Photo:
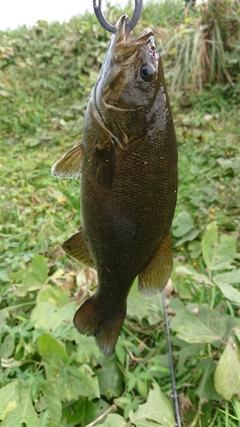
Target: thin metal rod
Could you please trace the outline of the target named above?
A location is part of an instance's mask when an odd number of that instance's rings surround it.
[[[101,9],[102,5],[102,0],[98,0],[98,6],[97,4],[97,0],[93,0],[93,7],[97,18],[102,27],[108,31],[115,34],[117,30],[116,26],[114,26],[107,21],[103,14]],[[136,26],[139,20],[141,13],[143,0],[135,0],[135,8],[134,13],[131,19],[128,23],[127,25],[127,29],[128,33]]]
[[[173,391],[173,395],[175,410],[175,417],[177,425],[177,427],[181,427],[181,421],[179,407],[177,392],[175,376],[174,369],[173,358],[172,347],[170,337],[170,332],[168,316],[166,304],[165,292],[163,290],[162,294],[163,306],[165,318],[166,327],[166,331],[168,348],[169,356],[169,360],[171,375],[172,385]]]

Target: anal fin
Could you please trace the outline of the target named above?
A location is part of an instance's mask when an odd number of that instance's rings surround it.
[[[51,174],[56,177],[59,178],[67,178],[69,179],[76,178],[80,175],[82,162],[83,157],[82,146],[81,142],[79,142],[62,156],[60,160],[59,160],[52,166],[51,170]]]
[[[86,265],[90,267],[94,267],[94,264],[91,258],[89,251],[87,247],[86,240],[82,230],[82,227],[79,227],[79,232],[73,235],[63,243],[62,247],[64,251],[73,257]]]
[[[150,262],[147,266],[138,277],[138,285],[139,293],[144,296],[150,296],[154,294],[163,290],[166,285],[171,274],[173,263],[173,256],[169,233],[161,243],[158,249]]]

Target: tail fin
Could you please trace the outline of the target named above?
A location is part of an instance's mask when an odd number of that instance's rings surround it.
[[[126,308],[122,310],[119,310],[102,307],[98,302],[94,295],[84,302],[84,304],[76,311],[74,318],[74,324],[79,333],[89,335],[89,336],[94,335],[99,348],[108,356],[112,354],[120,332],[126,313]]]

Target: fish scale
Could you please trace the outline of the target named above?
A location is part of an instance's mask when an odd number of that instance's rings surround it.
[[[63,244],[63,249],[72,256],[85,264],[96,268],[98,275],[98,285],[96,293],[86,301],[77,311],[74,317],[74,324],[80,333],[95,336],[98,345],[105,354],[110,355],[114,349],[126,312],[127,297],[134,280],[138,276],[139,292],[146,297],[162,290],[168,281],[172,268],[172,252],[169,233],[175,208],[177,193],[177,147],[173,122],[163,74],[161,59],[157,52],[152,30],[148,29],[131,41],[127,29],[128,16],[123,15],[118,22],[116,34],[113,36],[97,81],[92,91],[86,112],[82,140],[65,154],[52,168],[52,174],[57,177],[72,178],[81,174],[81,228]]]

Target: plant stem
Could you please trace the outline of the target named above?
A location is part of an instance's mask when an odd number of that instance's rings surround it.
[[[98,421],[100,421],[107,415],[111,412],[116,410],[117,408],[118,407],[114,404],[108,408],[105,412],[92,422],[85,426],[87,427],[91,427],[95,425]]]

